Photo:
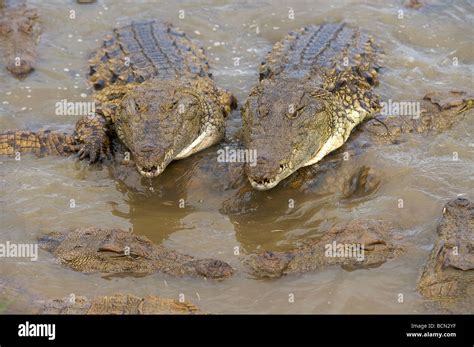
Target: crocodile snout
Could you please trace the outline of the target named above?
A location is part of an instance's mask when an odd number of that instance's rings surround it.
[[[10,58],[7,63],[7,69],[12,73],[17,76],[24,76],[30,73],[34,70],[34,61],[30,61],[29,59],[23,59],[18,56],[15,56]]]
[[[142,144],[137,144],[135,147],[134,155],[138,170],[143,176],[148,177],[156,177],[164,171],[166,167],[173,159],[172,155],[173,151],[171,150],[167,151],[159,146],[151,144],[147,142],[148,143]]]
[[[280,180],[278,176],[281,172],[280,168],[280,164],[276,161],[269,158],[263,157],[258,157],[255,165],[253,166],[249,164],[246,165],[246,172],[250,182],[253,188],[260,190],[266,190],[272,188],[278,184]]]
[[[197,273],[205,277],[217,279],[221,279],[229,277],[233,274],[234,270],[228,263],[219,260],[211,259],[202,259],[192,262],[194,263],[194,267]]]

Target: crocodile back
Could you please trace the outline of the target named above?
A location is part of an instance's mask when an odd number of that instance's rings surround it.
[[[202,49],[195,44],[182,32],[178,30],[168,23],[152,20],[135,22],[129,25],[114,29],[112,35],[106,36],[101,47],[89,62],[90,69],[89,74],[89,79],[95,90],[99,90],[110,84],[124,84],[134,82],[140,83],[151,78],[156,78],[164,80],[172,80],[183,76],[196,77],[210,76],[208,64]]]
[[[335,68],[342,70],[363,64],[376,65],[376,47],[372,39],[369,35],[354,28],[349,27],[344,23],[331,23],[319,25],[311,25],[292,32],[283,39],[275,44],[272,50],[267,56],[260,69],[260,80],[279,77],[279,75],[296,78],[308,76],[315,76]]]

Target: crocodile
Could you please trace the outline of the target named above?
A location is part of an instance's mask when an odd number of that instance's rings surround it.
[[[151,242],[148,238],[118,229],[103,229],[91,227],[76,229],[68,233],[55,231],[39,238],[40,247],[56,256],[61,263],[77,271],[85,273],[93,273],[97,272],[109,274],[117,274],[146,275],[159,272],[175,276],[199,276],[216,279],[224,279],[233,275],[233,268],[228,264],[222,261],[213,259],[196,259],[191,256],[182,254]]]
[[[245,253],[255,253],[258,245],[271,250],[285,250],[284,246],[298,241],[296,234],[284,232],[290,230],[301,230],[302,225],[315,232],[324,225],[326,207],[333,204],[343,207],[358,205],[376,197],[378,192],[390,181],[391,167],[383,164],[379,168],[376,163],[386,159],[373,157],[386,152],[385,147],[398,147],[402,142],[435,139],[438,133],[448,134],[451,127],[460,126],[474,115],[474,108],[471,108],[473,95],[465,92],[455,91],[451,92],[431,92],[413,99],[420,103],[420,116],[415,119],[405,116],[389,115],[383,119],[385,126],[374,120],[363,123],[342,147],[328,155],[315,165],[302,168],[286,179],[275,190],[261,191],[253,189],[245,175],[243,162],[219,162],[219,150],[244,150],[238,138],[225,140],[215,147],[199,153],[185,162],[178,162],[171,167],[168,175],[152,182],[140,175],[131,162],[126,165],[119,161],[107,167],[110,178],[117,182],[116,188],[127,196],[130,204],[142,204],[143,199],[157,199],[174,200],[177,195],[185,201],[186,207],[181,213],[185,216],[189,208],[200,211],[214,209],[227,216],[232,222],[236,237]],[[131,209],[125,216],[135,226],[143,217],[136,209]],[[160,214],[174,211],[176,205],[165,203]],[[295,209],[287,208],[290,198],[295,201]],[[123,212],[119,209],[111,212],[123,218]],[[282,212],[290,218],[281,218]]]
[[[266,251],[259,254],[253,254],[246,258],[244,262],[256,277],[268,277],[272,278],[290,274],[312,272],[320,270],[327,266],[338,265],[345,269],[351,270],[359,268],[369,268],[379,266],[387,261],[387,259],[393,258],[403,252],[403,247],[395,242],[392,235],[394,231],[390,223],[368,219],[370,220],[353,220],[347,223],[337,225],[328,230],[321,238],[309,241],[303,246],[293,250],[277,252]]]
[[[50,299],[45,297],[45,293],[38,292],[38,290],[32,290],[30,282],[23,283],[16,278],[14,274],[12,279],[6,275],[0,278],[0,313],[5,314],[203,314],[207,313],[188,301],[178,301],[173,299],[155,295],[148,295],[143,297],[139,297],[130,293],[115,293],[111,295],[94,297],[91,299],[81,295],[72,295],[62,298]]]
[[[39,41],[41,32],[41,28],[38,11],[23,4],[17,5],[11,4],[7,1],[3,7],[0,1],[0,47],[6,67],[11,73],[17,77],[22,78],[34,70],[37,58],[37,45]]]
[[[42,156],[51,154],[68,155],[75,153],[81,159],[87,159],[91,163],[106,159],[113,154],[112,142],[117,139],[132,156],[139,172],[146,177],[155,177],[162,173],[171,161],[185,158],[219,142],[224,135],[225,118],[236,106],[235,98],[228,91],[218,88],[212,78],[202,49],[196,46],[186,35],[169,24],[153,20],[136,22],[116,29],[104,39],[103,45],[89,61],[89,81],[94,90],[95,112],[81,117],[77,122],[74,133],[70,134],[42,130],[37,132],[10,130],[0,136],[0,154],[12,156],[23,153],[32,153]]]
[[[270,189],[299,169],[317,163],[328,154],[344,144],[355,127],[381,110],[378,96],[371,91],[378,81],[379,59],[379,49],[372,37],[342,23],[311,25],[292,32],[274,45],[272,50],[261,65],[258,84],[252,89],[242,109],[243,127],[243,138],[246,149],[257,153],[257,165],[246,164],[245,170],[252,187],[259,190]]]
[[[45,301],[37,314],[83,314],[90,315],[105,314],[109,315],[138,314],[202,314],[203,312],[193,304],[188,302],[179,302],[173,299],[163,298],[157,296],[151,295],[140,297],[130,294],[115,294],[111,296],[99,296],[92,299],[82,296],[76,296],[72,301],[70,297]]]
[[[425,138],[433,137],[450,129],[466,120],[471,119],[474,115],[474,93],[457,90],[441,92],[428,92],[423,97],[414,99],[420,104],[420,115],[416,117],[397,115],[386,115],[381,122],[375,119],[366,121],[357,128],[345,144],[315,164],[300,169],[279,184],[279,193],[288,195],[286,200],[293,198],[292,192],[297,191],[311,194],[308,198],[313,199],[317,196],[337,195],[342,200],[369,196],[378,190],[384,180],[383,170],[373,166],[372,160],[365,155],[369,147],[378,148],[385,146],[394,146],[416,137]],[[232,163],[232,167],[227,170],[228,179],[223,181],[222,177],[209,176],[218,170],[211,168],[201,175],[197,172],[188,175],[192,178],[207,179],[209,185],[216,180],[226,185],[218,189],[228,191],[234,188],[234,196],[229,196],[224,203],[223,212],[233,214],[237,218],[245,211],[251,211],[265,203],[266,199],[262,199],[263,192],[252,188],[245,176],[245,168],[243,164]],[[241,143],[229,143],[221,145],[239,149],[243,149]],[[191,190],[188,195],[197,195]],[[224,172],[225,168],[219,168],[219,172]],[[192,169],[200,168],[197,164]],[[286,197],[279,196],[283,201]],[[201,158],[200,163],[205,163]],[[273,204],[272,200],[267,203]]]
[[[417,288],[422,295],[428,299],[438,303],[447,308],[457,304],[460,308],[467,305],[472,309],[474,301],[474,205],[468,198],[459,197],[450,201],[444,206],[442,217],[437,227],[438,236],[427,262],[423,269],[417,284]]]
[[[371,120],[363,124],[361,127],[362,132],[366,132],[371,142],[379,144],[399,143],[403,137],[411,134],[428,135],[435,135],[450,129],[462,120],[473,116],[474,93],[458,90],[451,90],[442,92],[427,92],[420,102],[420,115],[411,116],[393,115],[389,115],[381,122]]]

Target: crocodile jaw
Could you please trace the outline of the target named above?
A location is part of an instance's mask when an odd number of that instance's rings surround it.
[[[187,147],[182,150],[175,158],[175,160],[183,159],[191,155],[203,150],[216,144],[220,142],[224,136],[224,129],[222,126],[221,128],[214,126],[211,121],[207,121],[198,137]]]
[[[352,123],[344,129],[340,127],[341,131],[335,131],[318,151],[306,162],[302,165],[286,171],[270,179],[269,182],[260,183],[248,178],[253,188],[259,190],[268,190],[275,187],[282,181],[302,167],[313,165],[318,162],[328,154],[342,146],[347,140],[351,132],[355,126],[362,122],[363,118],[360,114],[366,115],[362,113],[352,110],[348,112],[348,117]]]
[[[335,135],[331,136],[328,140],[318,151],[310,160],[305,163],[302,167],[313,165],[318,162],[328,154],[343,145],[345,141],[343,136],[340,134],[336,133]]]
[[[273,177],[268,179],[263,182],[260,182],[253,179],[249,176],[247,175],[250,183],[251,185],[254,189],[263,191],[264,190],[268,190],[273,188],[279,184],[282,181],[291,175],[295,172],[300,168],[303,166],[299,166],[295,167],[291,166],[286,168]]]
[[[173,148],[166,153],[166,154],[163,161],[160,163],[145,167],[146,166],[140,165],[137,161],[136,163],[137,169],[142,176],[150,178],[156,177],[160,175],[166,168],[170,163],[172,161],[176,158],[173,157]]]
[[[149,168],[145,169],[144,167],[137,164],[137,169],[141,175],[150,178],[158,176],[164,171],[171,161],[183,159],[204,149],[212,146],[220,142],[224,135],[223,129],[214,126],[212,123],[208,122],[204,127],[204,129],[192,143],[188,146],[179,152],[179,154],[173,158],[167,160],[159,165],[152,166],[150,170]]]
[[[302,167],[309,166],[314,164],[318,162],[328,154],[343,145],[348,136],[347,135],[336,132],[326,141],[322,147],[318,149],[316,153],[307,161],[303,165],[294,167],[283,172],[279,174],[272,178],[270,178],[268,182],[258,182],[254,180],[249,177],[249,180],[253,188],[259,190],[268,190],[273,188],[279,184],[282,181]]]
[[[145,170],[143,167],[137,165],[137,168],[139,172],[142,176],[148,177],[150,178],[155,177],[159,175],[163,172],[166,165],[162,165],[163,167],[163,168],[155,166],[150,169]]]
[[[251,184],[251,186],[255,189],[263,191],[264,190],[268,190],[276,186],[280,181],[284,179],[285,178],[277,179],[279,180],[275,179],[273,180],[268,183],[259,183],[249,178],[249,180]]]
[[[347,110],[346,116],[345,127],[342,127],[335,130],[334,134],[330,136],[326,142],[309,161],[306,162],[302,167],[313,165],[318,162],[328,154],[342,146],[346,142],[350,135],[353,129],[365,119],[367,112],[362,109],[357,110]]]

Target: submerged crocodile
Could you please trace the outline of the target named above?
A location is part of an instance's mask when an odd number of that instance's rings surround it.
[[[90,315],[99,314],[119,315],[126,314],[202,314],[203,312],[194,305],[188,302],[179,302],[175,300],[151,295],[142,298],[129,294],[115,294],[111,296],[102,296],[96,297],[91,300],[86,297],[80,296],[75,297],[74,300],[67,298],[51,300],[44,303],[38,313],[41,314],[86,314]]]
[[[375,113],[380,109],[378,98],[371,90],[376,83],[379,67],[377,47],[370,36],[347,26],[343,23],[314,26],[308,26],[291,33],[282,40],[276,43],[260,67],[260,82],[252,89],[242,110],[244,141],[246,149],[257,152],[257,165],[246,164],[245,170],[253,188],[260,190],[270,189],[299,169],[317,163],[329,153],[338,148],[346,142],[353,128]]]
[[[417,287],[421,294],[428,299],[438,302],[443,306],[448,307],[453,304],[457,304],[461,307],[470,301],[471,314],[474,301],[474,204],[466,198],[456,198],[445,205],[442,218],[437,228],[438,237],[432,251],[419,279]]]
[[[392,236],[393,228],[388,223],[372,220],[353,220],[353,221],[336,226],[327,231],[322,237],[314,241],[310,241],[303,246],[294,250],[285,252],[273,252],[267,251],[261,254],[249,256],[245,261],[255,276],[260,277],[278,277],[294,273],[300,273],[317,271],[331,265],[339,265],[346,269],[350,269],[376,267],[401,253],[403,248],[395,243]]]
[[[88,273],[98,272],[115,274],[120,273],[136,275],[145,275],[159,272],[176,276],[200,276],[208,278],[223,279],[232,275],[233,271],[232,267],[223,261],[211,259],[197,259],[152,243],[148,238],[117,229],[100,229],[91,227],[77,229],[68,233],[54,232],[40,238],[40,247],[50,252],[64,264],[77,271]]]
[[[28,7],[24,4],[18,5],[12,4],[11,7],[8,0],[2,7],[2,1],[0,1],[0,50],[3,56],[3,60],[6,64],[6,68],[15,76],[22,77],[34,70],[37,58],[37,53],[36,51],[41,31],[38,12],[34,9]]]
[[[110,156],[112,140],[117,140],[132,155],[139,172],[146,177],[158,176],[171,161],[184,158],[219,142],[224,134],[224,119],[235,105],[235,100],[231,94],[217,87],[210,74],[208,64],[202,51],[183,33],[168,24],[155,21],[142,21],[113,30],[113,35],[106,37],[101,48],[90,61],[89,80],[95,90],[96,113],[84,116],[77,122],[74,134],[58,133],[47,131],[32,132],[26,131],[8,131],[0,136],[0,154],[9,155],[32,152],[38,155],[56,154],[65,155],[77,153],[80,159],[87,159],[92,163]]]

